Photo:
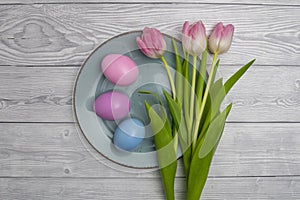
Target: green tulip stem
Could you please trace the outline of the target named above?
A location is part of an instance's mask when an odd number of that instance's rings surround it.
[[[192,80],[191,91],[190,106],[189,115],[191,120],[190,120],[191,122],[189,126],[190,126],[190,130],[191,130],[194,112],[194,107],[195,93],[196,77],[197,61],[197,56],[194,56],[193,59],[193,65]]]
[[[173,96],[174,101],[176,98],[176,92],[174,82],[170,69],[169,65],[168,65],[166,60],[164,56],[162,56],[161,59],[164,65],[167,72],[170,83]]]
[[[199,115],[197,115],[195,122],[194,137],[192,143],[192,150],[194,151],[196,146],[198,134],[200,123],[204,110],[207,99],[208,98],[209,90],[213,81],[214,80],[212,80],[215,73],[216,68],[216,64],[218,55],[218,53],[217,51],[214,55],[214,57],[212,63],[212,67],[208,78],[207,85],[205,89],[205,90],[202,103],[200,109]]]

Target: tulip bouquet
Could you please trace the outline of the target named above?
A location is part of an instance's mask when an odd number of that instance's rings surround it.
[[[154,141],[156,146],[159,164],[166,196],[168,200],[175,199],[174,190],[174,185],[177,166],[177,157],[178,145],[181,149],[186,179],[186,200],[198,200],[200,197],[206,182],[213,156],[217,147],[224,129],[226,119],[231,109],[232,105],[231,103],[221,112],[221,104],[227,94],[233,86],[255,61],[254,59],[241,68],[224,83],[222,78],[215,80],[216,74],[220,61],[217,55],[227,52],[231,46],[234,30],[234,26],[230,24],[225,27],[221,22],[216,25],[209,37],[206,37],[205,25],[200,21],[190,25],[188,21],[184,23],[182,31],[182,40],[183,56],[180,56],[177,44],[173,38],[174,59],[176,60],[176,71],[174,79],[171,73],[170,68],[164,56],[166,49],[166,43],[160,31],[154,28],[144,28],[141,38],[136,38],[137,44],[142,52],[147,56],[151,58],[161,59],[168,75],[172,94],[164,91],[164,97],[167,103],[166,109],[159,96],[149,91],[140,91],[140,92],[155,96],[159,99],[160,105],[154,107],[145,102],[145,105],[154,135]],[[207,73],[207,56],[209,52],[213,54],[213,59],[209,73]],[[201,55],[201,63],[197,60]]]

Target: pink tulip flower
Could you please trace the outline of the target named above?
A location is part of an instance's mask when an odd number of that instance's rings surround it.
[[[209,37],[209,49],[212,53],[216,53],[221,54],[228,51],[231,45],[233,37],[234,31],[234,26],[231,24],[224,26],[223,25],[220,21],[213,30],[210,36]]]
[[[161,32],[158,30],[154,28],[151,28],[145,27],[142,34],[142,37],[137,37],[136,40],[138,46],[143,53],[147,56],[151,58],[161,58],[166,50],[166,43]]]
[[[200,21],[196,22],[191,25],[190,26],[188,21],[186,21],[183,26],[182,32],[183,36],[182,41],[183,46],[186,52],[194,56],[198,56],[206,49],[207,43],[206,34],[206,30],[204,24]]]

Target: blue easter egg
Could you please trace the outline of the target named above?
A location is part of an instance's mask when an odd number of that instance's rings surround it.
[[[142,121],[139,120],[135,118],[130,118],[126,119],[120,123],[115,131],[113,140],[114,144],[114,145],[123,150],[127,151],[131,151],[138,147],[141,143],[143,140],[145,136],[145,127]]]

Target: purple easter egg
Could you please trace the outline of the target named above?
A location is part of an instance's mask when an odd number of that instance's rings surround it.
[[[129,112],[130,110],[130,101],[127,95],[120,92],[112,91],[105,93],[101,95],[95,100],[94,105],[94,110],[98,116],[104,119],[109,120],[116,120],[124,118]]]

